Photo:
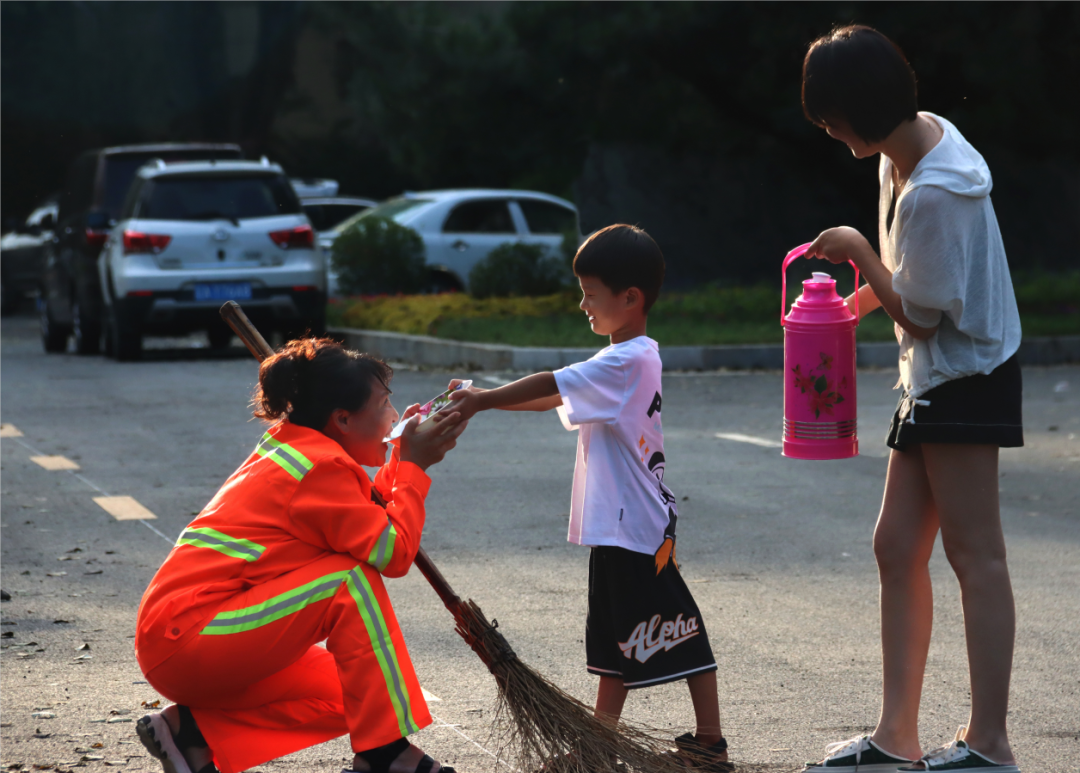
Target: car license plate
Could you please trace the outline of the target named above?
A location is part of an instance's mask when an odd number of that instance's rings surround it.
[[[225,300],[246,300],[252,298],[251,284],[247,282],[235,282],[231,283],[196,284],[194,288],[194,296],[196,301]]]

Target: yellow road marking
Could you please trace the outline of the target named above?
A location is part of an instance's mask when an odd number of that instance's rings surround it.
[[[22,437],[23,433],[14,426],[15,425],[4,423],[0,423],[0,437]]]
[[[155,515],[131,496],[100,496],[92,499],[117,520],[145,520],[156,519]]]
[[[76,470],[81,469],[78,463],[59,455],[52,456],[31,456],[31,460],[47,470]]]

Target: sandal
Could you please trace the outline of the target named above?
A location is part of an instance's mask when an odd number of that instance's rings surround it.
[[[411,746],[407,738],[403,737],[389,744],[356,754],[369,763],[370,769],[367,773],[389,773],[390,765],[406,750]],[[418,763],[413,773],[431,773],[436,761],[426,753]],[[438,773],[457,773],[453,767],[445,765],[441,765]],[[360,773],[350,769],[345,769],[341,773]]]
[[[180,716],[180,731],[174,736],[163,712],[156,712],[145,716],[138,720],[135,729],[140,740],[151,756],[159,760],[165,773],[194,773],[186,761],[181,750],[191,747],[204,748],[208,746],[200,731],[189,709],[185,706],[177,706]],[[216,766],[211,762],[196,773],[218,773]]]
[[[720,758],[728,750],[728,744],[726,738],[722,737],[713,745],[706,747],[699,741],[694,734],[688,732],[676,738],[675,743],[677,748],[676,755],[680,752],[686,754],[690,759],[683,757],[686,767],[690,770],[708,773],[732,773],[736,769],[733,762]]]

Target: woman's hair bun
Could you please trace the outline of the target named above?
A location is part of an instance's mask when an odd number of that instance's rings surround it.
[[[253,400],[255,408],[254,415],[259,418],[275,421],[287,415],[296,401],[300,387],[300,374],[307,359],[303,353],[290,345],[283,348],[262,362],[259,371],[259,383]]]
[[[381,383],[387,387],[393,372],[385,363],[369,355],[344,349],[340,343],[328,338],[308,338],[291,341],[262,363],[259,372],[259,382],[253,397],[254,417],[275,422],[286,417],[298,425],[322,430],[333,411],[339,408],[354,411],[362,407],[370,396],[373,383]]]

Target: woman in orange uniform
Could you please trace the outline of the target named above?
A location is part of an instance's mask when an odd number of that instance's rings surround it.
[[[144,594],[138,614],[136,655],[149,684],[176,704],[141,719],[136,727],[141,740],[169,773],[234,773],[348,733],[355,755],[352,770],[371,773],[454,773],[409,743],[406,737],[432,722],[381,577],[406,575],[419,547],[430,480],[424,470],[444,457],[466,426],[457,413],[435,418],[438,427],[419,434],[411,423],[385,465],[387,445],[382,442],[399,416],[389,401],[391,369],[373,357],[346,350],[329,339],[295,340],[261,364],[254,416],[277,421],[180,538]],[[361,466],[381,466],[372,483]]]

